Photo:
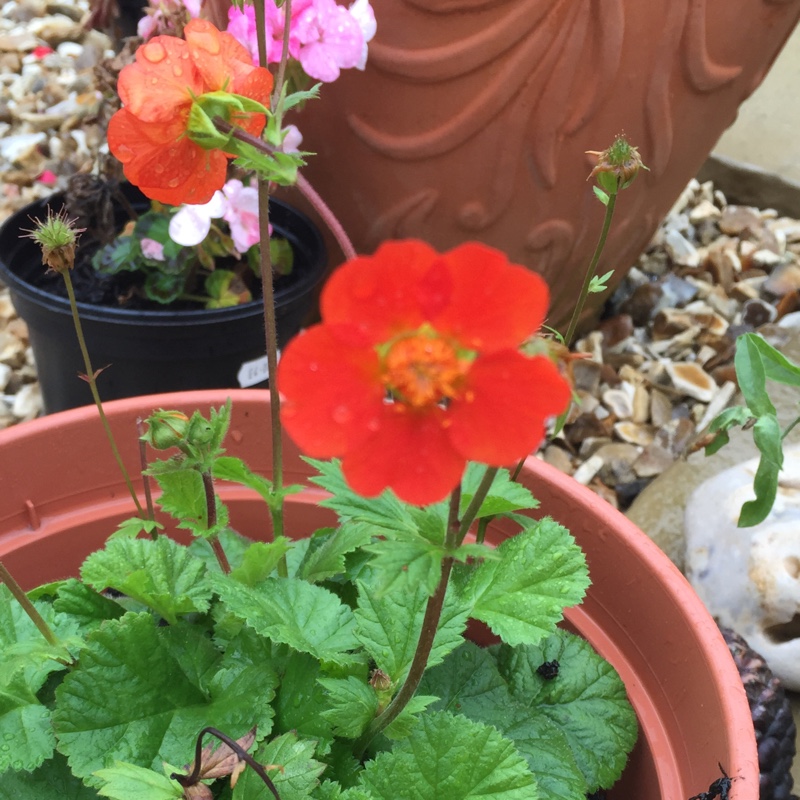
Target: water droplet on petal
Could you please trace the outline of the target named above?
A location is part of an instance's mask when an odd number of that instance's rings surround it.
[[[353,416],[350,408],[344,405],[340,405],[335,408],[332,415],[334,421],[338,424],[345,424],[351,421]]]
[[[176,188],[180,183],[180,179],[176,177],[176,178],[171,179],[168,183],[168,188]]]
[[[162,174],[164,171],[164,165],[160,163],[157,163],[154,168],[155,172],[158,174]]]
[[[309,371],[314,372],[318,372],[319,368],[319,364],[316,362],[309,362],[308,367]]]
[[[141,50],[142,57],[149,62],[153,64],[159,63],[165,59],[167,55],[165,48],[158,41],[151,41],[143,46]]]

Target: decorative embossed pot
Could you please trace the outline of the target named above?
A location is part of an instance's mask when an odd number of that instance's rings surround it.
[[[719,762],[734,779],[729,800],[757,800],[759,793],[758,761],[750,711],[738,672],[718,629],[687,582],[661,551],[629,521],[584,487],[535,458],[529,458],[520,478],[541,501],[541,510],[569,527],[586,554],[593,583],[582,605],[567,611],[567,625],[584,637],[620,672],[640,722],[640,737],[618,784],[608,794],[609,800],[680,800],[703,792],[719,775]],[[80,408],[26,423],[0,432],[0,559],[26,588],[76,573],[85,555],[101,546],[117,522],[131,514],[131,501],[112,461],[93,408]],[[221,406],[229,395],[234,403],[228,452],[244,458],[253,470],[265,475],[271,470],[268,395],[261,390],[216,390],[134,398],[107,403],[106,411],[125,460],[133,472],[139,463],[135,421],[159,407],[188,411]],[[302,536],[332,522],[331,512],[317,505],[325,493],[307,484],[309,468],[289,441],[285,446],[285,482],[306,484],[307,489],[287,497],[286,529]],[[230,507],[233,526],[256,537],[268,524],[263,501],[246,488],[220,485],[219,494]],[[497,544],[510,533],[499,525],[488,531],[487,538]]]
[[[303,111],[304,148],[315,153],[304,173],[337,214],[360,252],[370,252],[386,238],[419,237],[444,250],[470,238],[504,249],[513,260],[542,272],[554,293],[550,324],[564,327],[599,234],[603,211],[586,182],[591,166],[586,150],[603,150],[622,129],[649,167],[623,195],[599,272],[616,269],[611,285],[618,283],[650,239],[660,221],[736,115],[737,107],[759,84],[800,16],[799,0],[372,0],[378,25],[365,72],[346,71]]]

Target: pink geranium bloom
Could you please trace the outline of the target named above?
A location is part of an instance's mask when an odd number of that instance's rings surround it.
[[[165,261],[164,252],[164,246],[154,239],[143,237],[140,242],[141,249],[144,257],[152,260],[161,261]]]
[[[257,189],[250,186],[244,186],[240,180],[232,179],[227,182],[223,188],[226,201],[223,217],[228,223],[235,248],[241,254],[245,253],[252,246],[260,241],[259,220],[258,210],[259,206]]]

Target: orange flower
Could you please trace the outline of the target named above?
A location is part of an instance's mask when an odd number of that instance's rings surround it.
[[[440,255],[422,241],[387,242],[371,257],[358,257],[335,271],[320,297],[323,322],[295,338],[283,352],[277,379],[284,399],[282,418],[288,433],[306,453],[317,458],[342,457],[343,473],[355,491],[371,497],[388,487],[408,503],[425,504],[443,499],[458,483],[468,459],[495,465],[509,464],[527,455],[543,440],[545,419],[564,410],[570,399],[570,388],[550,359],[541,355],[526,357],[518,348],[543,322],[549,299],[547,286],[538,275],[508,261],[503,253],[473,242]]]
[[[190,138],[187,130],[190,111],[195,100],[210,92],[225,91],[268,105],[273,83],[269,70],[253,65],[248,51],[228,33],[221,32],[207,20],[193,19],[184,30],[185,40],[170,36],[158,36],[138,48],[135,61],[120,72],[118,90],[124,107],[114,114],[109,123],[108,140],[111,151],[122,163],[126,177],[149,197],[166,204],[206,203],[225,182],[228,160],[233,155],[216,149],[205,149]],[[264,114],[240,111],[228,120],[253,135],[260,135],[265,124]]]

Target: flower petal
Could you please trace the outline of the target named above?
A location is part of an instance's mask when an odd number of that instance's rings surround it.
[[[477,358],[467,375],[468,387],[466,396],[460,400],[454,400],[448,410],[450,424],[449,433],[452,444],[465,458],[497,466],[509,464],[529,455],[542,441],[546,419],[565,411],[571,396],[569,385],[552,362],[544,356],[529,358],[512,349]]]
[[[286,347],[279,363],[278,382],[283,398],[281,414],[284,426],[289,435],[302,450],[313,457],[327,458],[341,455],[370,436],[382,414],[385,394],[379,378],[377,357],[373,349],[349,346],[333,335],[328,326],[318,325],[298,335]]]
[[[358,257],[337,269],[329,279],[323,291],[320,302],[322,317],[326,322],[354,324],[365,339],[374,343],[385,341],[403,330],[418,328],[426,319],[420,307],[417,283],[439,256],[431,246],[421,241],[408,241],[383,243],[373,256]]]
[[[539,275],[524,267],[510,263],[504,253],[478,243],[466,243],[444,254],[441,265],[435,265],[435,270],[450,270],[452,289],[448,303],[439,309],[431,308],[433,324],[440,333],[451,335],[468,348],[484,351],[491,351],[516,347],[538,329],[544,320],[549,301],[549,291],[547,285]],[[435,276],[431,275],[427,280],[433,281]]]
[[[347,452],[342,461],[343,472],[350,486],[358,493],[368,497],[376,495],[389,487],[404,501],[418,505],[425,505],[443,500],[457,485],[465,467],[465,459],[453,449],[444,425],[444,412],[437,407],[422,413],[413,413],[399,407],[387,405],[377,430],[358,447]]]

